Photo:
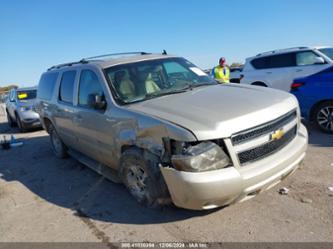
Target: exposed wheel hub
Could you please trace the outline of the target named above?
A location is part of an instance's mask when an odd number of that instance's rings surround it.
[[[136,165],[128,168],[127,177],[128,188],[129,188],[131,192],[137,199],[142,200],[146,195],[146,183],[145,183],[147,176],[146,172],[140,166]]]

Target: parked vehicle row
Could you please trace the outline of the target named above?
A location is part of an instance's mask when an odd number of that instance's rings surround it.
[[[37,91],[37,87],[30,87],[32,88],[27,88],[11,89],[8,97],[6,101],[6,111],[7,119],[9,126],[13,127],[13,126],[17,125],[22,132],[32,128],[36,128],[41,127],[40,119],[39,118],[39,114],[35,112],[34,108],[34,104],[36,99]]]

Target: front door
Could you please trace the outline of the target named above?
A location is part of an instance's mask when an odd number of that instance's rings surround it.
[[[316,64],[316,57],[320,57],[312,51],[304,51],[302,52],[297,52],[296,55],[296,66],[293,70],[293,79],[296,78],[308,76],[312,74],[316,73],[327,68],[331,66],[332,65],[327,63],[321,64]]]
[[[113,158],[112,152],[114,151],[112,148],[113,143],[112,138],[111,126],[106,114],[108,107],[106,102],[106,109],[95,109],[88,105],[88,96],[91,94],[97,94],[104,97],[105,102],[105,90],[101,80],[98,76],[98,73],[90,69],[84,69],[81,71],[78,89],[78,98],[76,111],[74,119],[73,119],[76,131],[76,135],[78,139],[78,150],[89,157],[110,166]]]

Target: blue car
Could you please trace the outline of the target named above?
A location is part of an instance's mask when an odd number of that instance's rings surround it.
[[[333,133],[333,66],[317,73],[306,77],[294,79],[293,83],[292,83],[290,92],[296,96],[299,102],[301,110],[302,117],[309,121],[313,121],[322,131],[329,133]]]

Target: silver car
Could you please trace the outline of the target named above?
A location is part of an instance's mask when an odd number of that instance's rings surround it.
[[[41,124],[39,118],[39,114],[33,109],[36,98],[37,92],[37,87],[30,87],[28,88],[24,88],[12,89],[9,94],[9,96],[6,102],[6,109],[7,119],[9,126],[13,127],[13,126],[17,125],[21,132],[25,131],[29,129],[41,127]]]
[[[63,158],[69,154],[111,180],[124,183],[130,192],[139,202],[152,206],[164,204],[171,200],[176,206],[196,210],[209,209],[246,200],[270,188],[295,171],[305,156],[308,138],[306,128],[301,124],[299,107],[295,97],[288,93],[272,89],[234,84],[219,84],[200,69],[184,58],[162,54],[137,53],[132,56],[101,56],[85,59],[75,62],[53,66],[41,76],[36,107],[40,115],[43,126],[50,135],[51,144],[56,156]]]

